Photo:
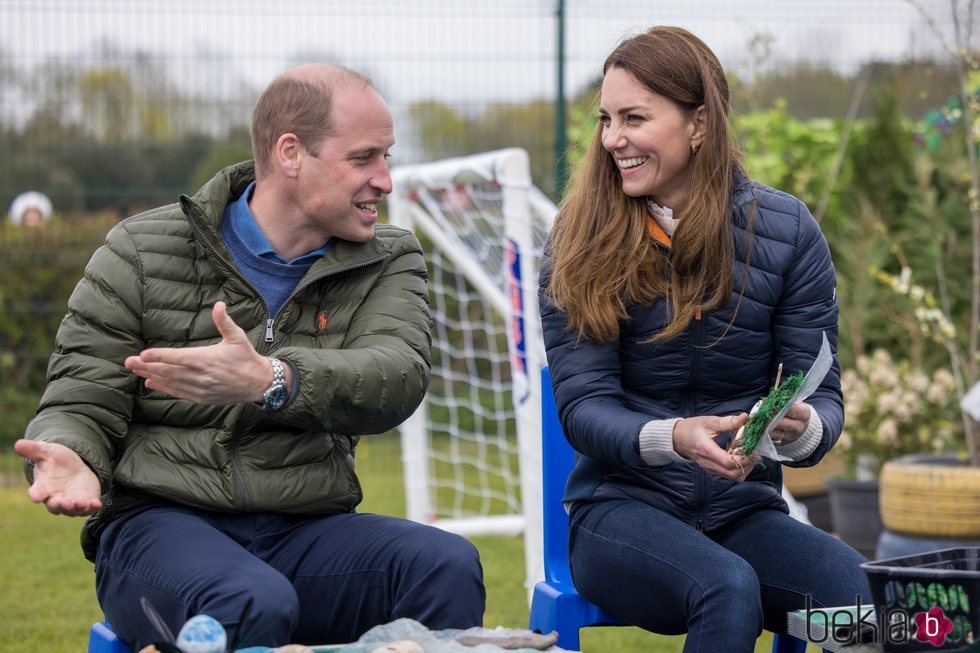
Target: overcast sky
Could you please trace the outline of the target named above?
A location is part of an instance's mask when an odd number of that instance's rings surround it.
[[[127,50],[139,49],[165,58],[182,72],[212,67],[230,85],[244,81],[259,88],[285,67],[309,59],[331,59],[369,73],[389,98],[399,104],[432,97],[454,102],[468,102],[555,97],[556,0],[292,0],[285,2],[239,0],[0,0],[0,52],[27,70],[51,55],[77,60],[96,56],[98,43],[109,41]],[[570,95],[597,75],[602,60],[622,37],[654,24],[677,24],[693,30],[713,48],[730,71],[749,72],[753,57],[747,46],[754,35],[768,32],[774,39],[769,64],[826,63],[847,71],[871,59],[894,60],[936,51],[937,41],[908,0],[566,0],[566,89]],[[920,0],[920,4],[949,32],[949,0]],[[178,73],[191,85],[221,86],[214,75]]]

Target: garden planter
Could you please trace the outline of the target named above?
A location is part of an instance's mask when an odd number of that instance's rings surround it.
[[[952,455],[909,455],[888,462],[882,467],[880,493],[882,521],[889,530],[910,535],[938,538],[980,539],[980,468],[974,467]]]
[[[844,466],[842,457],[832,452],[816,466],[799,468],[783,466],[783,483],[797,501],[807,508],[807,517],[814,526],[828,532],[833,532],[833,525],[830,510],[830,492],[827,482],[828,477],[843,474]]]
[[[876,550],[875,560],[886,559],[966,546],[975,547],[980,547],[980,539],[946,538],[930,538],[922,536],[910,535],[895,532],[885,528],[879,537]]]
[[[845,472],[843,457],[832,450],[819,464],[809,467],[791,467],[784,465],[782,469],[783,483],[795,497],[800,498],[829,492],[827,478],[839,476]]]
[[[830,509],[830,496],[829,489],[825,491],[802,497],[794,497],[806,510],[806,516],[808,521],[815,527],[826,532],[830,533],[834,532],[832,519]]]
[[[870,559],[874,557],[878,538],[882,528],[879,507],[879,487],[877,481],[858,481],[840,478],[828,478],[827,482],[830,489],[830,503],[832,520],[834,531],[842,540]]]

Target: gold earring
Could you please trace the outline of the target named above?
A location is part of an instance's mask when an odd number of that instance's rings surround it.
[[[691,153],[692,155],[696,153],[700,145],[692,141],[690,145]]]

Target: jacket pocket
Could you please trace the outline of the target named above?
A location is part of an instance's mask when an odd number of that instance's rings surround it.
[[[346,436],[319,432],[270,435],[267,439],[257,438],[246,447],[239,450],[239,458],[249,479],[254,510],[279,512],[293,514],[333,514],[352,511],[362,498],[362,489],[354,471],[353,446]]]

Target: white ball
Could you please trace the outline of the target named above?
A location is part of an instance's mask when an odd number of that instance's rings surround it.
[[[179,632],[176,642],[177,648],[184,653],[224,653],[227,643],[227,634],[222,625],[215,619],[206,615],[196,615],[186,622]]]

